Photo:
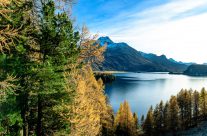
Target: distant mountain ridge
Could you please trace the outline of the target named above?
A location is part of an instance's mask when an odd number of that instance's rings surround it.
[[[145,58],[158,65],[163,67],[167,69],[167,71],[172,72],[181,72],[185,70],[186,70],[186,69],[190,64],[185,63],[176,61],[175,60],[171,58],[169,59],[164,55],[157,56],[156,54],[148,53],[149,54],[142,52],[140,52],[144,58]]]
[[[94,65],[95,70],[105,70],[124,71],[128,71],[139,72],[143,71],[148,72],[182,72],[187,69],[188,65],[183,63],[178,62],[172,59],[168,59],[165,55],[158,56],[154,54],[150,53],[148,54],[137,50],[131,47],[126,43],[123,42],[119,43],[114,43],[110,38],[106,36],[107,37],[101,37],[96,41],[102,46],[106,44],[107,44],[107,48],[104,54],[105,59],[104,62],[103,61],[101,65]]]
[[[197,63],[191,62],[186,62],[188,63],[180,61],[176,61],[172,58],[169,59],[169,60],[176,63],[183,64],[187,65],[188,66],[195,64]]]

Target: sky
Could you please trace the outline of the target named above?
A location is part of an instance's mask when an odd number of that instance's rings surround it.
[[[154,53],[158,55],[165,54],[169,58],[173,58],[178,61],[189,62],[203,63],[207,62],[207,0],[75,0],[77,1],[73,8],[73,12],[72,14],[76,24],[79,27],[86,25],[92,34],[99,34],[99,36],[108,36],[115,42],[125,42],[135,49],[148,53]]]

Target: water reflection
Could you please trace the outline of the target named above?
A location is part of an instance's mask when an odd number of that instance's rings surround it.
[[[194,91],[195,89],[200,91],[202,87],[207,87],[207,77],[193,77],[182,75],[170,75],[166,73],[116,73],[115,75],[117,80],[112,83],[106,85],[106,93],[108,96],[111,104],[115,112],[117,111],[120,105],[120,103],[126,100],[130,103],[131,108],[133,112],[137,112],[139,116],[146,113],[148,109],[151,105],[155,106],[155,104],[159,103],[161,99],[165,101],[169,99],[171,95],[175,95],[183,88],[188,89],[192,88]]]

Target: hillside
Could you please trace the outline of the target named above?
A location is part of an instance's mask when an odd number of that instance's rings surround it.
[[[177,62],[173,62],[168,59],[167,59],[165,55],[158,56],[154,54],[147,54],[143,52],[138,51],[135,49],[131,47],[126,43],[120,42],[122,43],[115,43],[108,37],[99,37],[98,42],[102,45],[107,44],[107,48],[104,54],[105,60],[101,65],[97,66],[95,66],[95,69],[102,70],[126,71],[132,71],[137,72],[141,71],[154,72],[183,72],[187,67],[187,65],[178,63]]]
[[[186,70],[187,66],[186,64],[179,62],[178,62],[173,59],[172,58],[168,59],[167,58],[165,55],[157,56],[156,54],[152,54],[152,53],[147,54],[143,52],[139,52],[143,55],[142,56],[146,58],[155,64],[164,68],[168,70],[166,71],[175,72],[181,72],[185,70]]]
[[[184,74],[192,76],[207,76],[207,65],[203,65],[193,64],[194,65],[190,65],[187,69],[188,70],[184,71]]]

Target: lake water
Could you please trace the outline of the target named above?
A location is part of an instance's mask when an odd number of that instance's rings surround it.
[[[171,95],[176,95],[182,88],[186,89],[190,89],[191,87],[194,91],[195,89],[199,91],[200,91],[202,87],[206,87],[207,89],[207,77],[194,77],[182,75],[173,75],[166,73],[115,73],[116,79],[114,82],[107,84],[106,83],[106,87],[105,91],[113,108],[116,113],[119,108],[120,104],[120,103],[126,100],[129,102],[132,111],[138,113],[139,117],[144,114],[145,116],[150,106],[153,105],[153,107],[161,101],[159,100],[168,101]]]

